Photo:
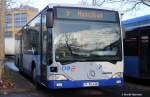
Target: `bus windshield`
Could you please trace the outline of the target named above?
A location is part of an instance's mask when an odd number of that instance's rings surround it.
[[[65,61],[91,61],[110,60],[121,60],[121,36],[120,27],[118,23],[106,22],[102,22],[86,21],[60,20],[56,20],[54,24],[53,32],[55,51],[55,55],[56,61],[60,61],[58,62]]]

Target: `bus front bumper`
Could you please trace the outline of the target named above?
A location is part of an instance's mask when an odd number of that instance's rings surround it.
[[[50,89],[54,89],[69,88],[77,88],[92,87],[96,87],[111,86],[123,86],[124,83],[123,78],[112,78],[114,79],[110,79],[96,80],[78,80],[74,81],[68,80],[48,80],[47,83],[47,87]]]

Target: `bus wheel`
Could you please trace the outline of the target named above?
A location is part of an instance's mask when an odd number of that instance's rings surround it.
[[[39,90],[39,86],[36,80],[36,71],[35,66],[32,71],[32,79],[33,83],[37,90],[38,88]]]
[[[22,74],[23,74],[23,70],[21,69],[20,62],[19,58],[18,57],[16,64],[17,68],[19,69],[19,73]]]
[[[16,65],[19,69],[19,57],[16,62]]]

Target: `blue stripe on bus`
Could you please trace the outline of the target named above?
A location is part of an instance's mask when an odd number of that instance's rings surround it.
[[[124,68],[124,73],[126,76],[137,77],[139,76],[139,60],[138,56],[125,56],[124,59],[124,66],[125,70]]]
[[[76,81],[66,80],[62,81],[56,80],[51,80],[47,81],[47,86],[49,89],[53,89],[66,88],[81,88],[86,87],[82,85],[85,83],[92,82],[98,82],[99,84],[100,85],[95,87],[108,86],[122,86],[124,82],[123,83],[123,78],[112,78],[114,79],[110,79],[96,80],[87,80],[89,81],[82,80]],[[62,84],[62,86],[57,86],[58,84]],[[117,81],[120,81],[122,83],[117,83]]]
[[[130,19],[123,21],[122,24],[125,25],[139,22],[144,21],[150,20],[150,15],[146,15],[142,16]]]

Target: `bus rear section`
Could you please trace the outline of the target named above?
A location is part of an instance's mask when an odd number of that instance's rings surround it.
[[[123,85],[123,69],[122,36],[119,17],[118,12],[114,11],[83,7],[56,6],[50,7],[50,6],[45,9],[37,16],[23,28],[22,33],[22,42],[21,49],[22,54],[20,57],[21,61],[20,70],[25,72],[32,77],[35,81],[44,85],[51,89],[72,88],[92,87],[113,86],[119,86]]]

